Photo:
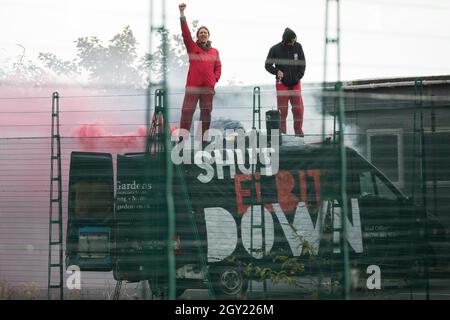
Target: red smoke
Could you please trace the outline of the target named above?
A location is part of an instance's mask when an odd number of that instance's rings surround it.
[[[71,134],[72,137],[76,137],[82,151],[101,152],[140,152],[144,150],[146,139],[146,127],[141,126],[134,132],[118,134],[105,129],[104,123],[100,122],[94,122],[96,123],[83,125],[73,130]],[[174,125],[170,125],[170,132],[172,133],[177,127]]]

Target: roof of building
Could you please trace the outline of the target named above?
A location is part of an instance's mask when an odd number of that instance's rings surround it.
[[[410,77],[394,78],[388,78],[368,79],[349,81],[344,81],[343,86],[344,90],[354,90],[363,89],[378,88],[397,87],[414,86],[416,81],[422,81],[422,85],[426,86],[429,85],[446,84],[450,84],[450,75],[441,75],[437,76]]]

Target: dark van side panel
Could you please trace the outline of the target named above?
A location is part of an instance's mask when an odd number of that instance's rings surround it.
[[[140,153],[132,153],[134,154],[117,155],[117,180],[116,203],[116,256],[114,272],[114,279],[121,280],[136,281],[150,279],[158,274],[160,282],[165,276],[167,269],[167,224],[164,171],[159,157],[147,155]]]
[[[342,246],[343,242],[342,221],[346,224],[347,234],[346,239],[350,257],[350,267],[365,275],[368,267],[375,266],[380,268],[383,280],[402,281],[411,277],[410,266],[418,256],[417,249],[423,246],[423,238],[419,237],[419,226],[415,222],[420,213],[407,199],[382,173],[352,149],[347,148],[347,198],[348,215],[342,218],[339,147],[330,145],[308,145],[280,148],[279,171],[274,175],[264,176],[258,168],[254,175],[240,170],[238,165],[228,164],[219,169],[215,163],[208,169],[193,165],[186,166],[186,177],[194,213],[206,225],[205,236],[207,240],[206,254],[210,265],[223,268],[237,260],[245,265],[259,265],[279,271],[282,264],[273,262],[288,256],[301,259],[305,265],[305,270],[299,274],[317,274],[319,270],[332,277],[343,267]],[[203,178],[208,170],[215,176],[209,180]]]

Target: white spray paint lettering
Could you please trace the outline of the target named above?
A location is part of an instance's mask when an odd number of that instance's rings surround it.
[[[305,240],[309,245],[313,254],[318,254],[322,227],[326,214],[325,209],[320,222],[318,214],[316,223],[313,222],[304,202],[298,202],[294,218],[292,225],[288,222],[285,214],[278,203],[272,204],[275,215],[279,222],[291,250],[293,256],[301,256]],[[204,209],[208,243],[208,261],[221,261],[233,254],[237,246],[238,240],[238,235],[237,224],[232,214],[223,208],[218,207]],[[262,259],[262,229],[253,227],[261,222],[261,206],[253,206],[254,222],[254,226],[250,226],[250,207],[242,217],[241,226],[241,238],[244,249],[257,259]],[[352,218],[353,224],[346,220],[347,225],[347,239],[352,249],[357,253],[363,253],[362,233],[361,229],[359,205],[357,199],[351,199]],[[264,210],[265,224],[265,243],[266,253],[270,253],[274,242],[274,224],[272,216],[268,211]],[[333,228],[341,231],[340,212],[335,205],[334,212],[335,216]],[[251,228],[253,228],[253,249],[257,251],[251,252],[250,245],[250,240]],[[324,201],[321,206],[331,205],[329,201]],[[333,253],[339,253],[338,249]]]

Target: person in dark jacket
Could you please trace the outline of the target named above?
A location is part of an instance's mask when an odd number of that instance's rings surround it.
[[[268,72],[276,76],[277,105],[281,115],[281,131],[286,134],[286,120],[288,112],[288,102],[291,101],[292,110],[294,121],[294,130],[296,135],[303,137],[304,135],[302,128],[303,124],[303,114],[304,110],[301,92],[301,80],[305,72],[306,65],[304,53],[301,44],[297,42],[296,34],[293,30],[286,28],[283,34],[281,42],[271,47],[265,62],[265,67]]]
[[[189,131],[191,126],[193,116],[198,102],[200,106],[200,118],[202,125],[202,137],[205,131],[209,129],[211,121],[211,115],[213,104],[214,89],[215,85],[219,80],[221,75],[221,63],[218,50],[211,47],[211,41],[209,41],[210,34],[208,29],[204,25],[197,30],[197,42],[193,41],[184,13],[187,4],[183,3],[179,5],[181,27],[183,40],[186,47],[189,58],[189,68],[184,99],[181,113],[180,128]]]

